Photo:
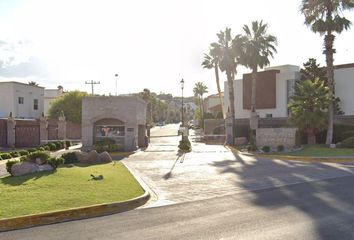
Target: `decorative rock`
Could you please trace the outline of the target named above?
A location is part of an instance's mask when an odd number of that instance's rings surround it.
[[[95,163],[99,163],[99,156],[96,150],[93,150],[89,152],[84,160],[84,163],[95,164]]]
[[[110,155],[107,151],[105,151],[99,154],[99,162],[103,163],[107,163],[112,162],[112,159]]]
[[[35,160],[35,163],[39,165],[45,164],[44,163],[44,161],[40,158],[37,157]]]
[[[39,164],[38,169],[39,172],[44,171],[53,171],[54,169],[51,165],[47,164],[42,164],[44,165],[40,165]]]
[[[15,176],[20,176],[37,172],[38,170],[38,165],[34,163],[24,161],[26,162],[17,163],[12,166],[11,171],[12,175]]]

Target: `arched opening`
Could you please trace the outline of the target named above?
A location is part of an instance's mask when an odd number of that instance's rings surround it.
[[[112,118],[106,118],[98,120],[94,124],[94,137],[93,141],[94,143],[101,142],[108,139],[114,140],[115,143],[124,145],[124,141],[126,133],[125,124],[124,122],[118,119]]]

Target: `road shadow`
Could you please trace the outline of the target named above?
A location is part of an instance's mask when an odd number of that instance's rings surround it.
[[[177,157],[168,173],[166,173],[163,177],[163,179],[167,180],[171,178],[172,178],[172,172],[175,166],[179,159],[181,163],[183,163],[186,153],[184,152],[178,152],[177,155]]]
[[[251,193],[249,199],[254,205],[272,210],[279,209],[291,206],[310,218],[317,237],[316,239],[354,239],[354,210],[353,206],[354,194],[354,188],[352,187],[354,183],[354,164],[333,165],[320,163],[310,163],[294,161],[286,161],[258,158],[253,158],[245,157],[237,153],[233,153],[236,160],[226,160],[212,163],[211,166],[218,168],[219,174],[234,174],[236,185]],[[325,181],[317,182],[322,179],[330,179]],[[276,188],[278,185],[283,187]],[[338,185],[347,187],[338,187]],[[306,182],[305,184],[298,184]]]

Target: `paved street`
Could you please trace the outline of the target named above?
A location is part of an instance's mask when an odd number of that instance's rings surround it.
[[[210,198],[252,190],[271,188],[273,187],[344,176],[349,176],[354,174],[354,164],[345,164],[323,163],[311,164],[302,162],[262,159],[258,159],[244,155],[235,155],[227,148],[221,145],[206,145],[202,143],[193,142],[193,151],[184,155],[178,155],[177,150],[177,146],[181,136],[176,136],[178,124],[154,128],[152,132],[151,144],[147,150],[134,155],[124,161],[129,167],[139,174],[142,178],[158,196],[158,202],[152,206],[158,205],[176,203],[199,200]]]
[[[197,201],[154,208],[140,209],[119,214],[84,220],[51,225],[9,232],[0,233],[0,240],[13,240],[17,239],[36,240],[96,240],[129,239],[133,240],[142,239],[182,239],[186,240],[205,239],[277,239],[281,240],[288,239],[302,239],[306,240],[321,239],[336,239],[345,240],[354,239],[354,193],[353,189],[354,176],[346,177],[316,182],[305,183],[278,188],[259,191],[247,192],[207,200]]]
[[[177,147],[180,136],[175,136],[179,125],[169,125],[151,130],[152,137],[150,147],[127,158],[123,161],[149,185],[153,193],[153,199],[148,206],[128,212],[102,217],[0,233],[0,240],[25,239],[33,240],[50,239],[65,239],[69,240],[96,239],[247,239],[354,239],[354,164],[313,164],[301,162],[261,159],[243,155],[234,155],[229,149],[219,145],[208,145],[193,142],[193,152],[178,156]]]

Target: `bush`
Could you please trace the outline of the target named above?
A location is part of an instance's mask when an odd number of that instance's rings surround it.
[[[13,165],[20,162],[21,161],[15,160],[10,160],[6,162],[6,169],[8,173],[12,175],[11,169]]]
[[[28,161],[35,162],[37,158],[42,159],[40,160],[44,163],[47,163],[47,161],[49,158],[50,157],[48,153],[43,151],[36,151],[31,153],[27,156],[25,161]]]
[[[27,151],[30,153],[38,151],[34,148],[29,148],[31,149],[27,149]]]
[[[68,148],[71,146],[71,141],[65,141],[65,145],[67,149]]]
[[[270,152],[270,147],[268,146],[263,146],[262,149],[263,152],[268,153]]]
[[[12,158],[10,154],[8,153],[2,153],[0,156],[2,159],[3,160],[11,159]]]
[[[346,139],[343,141],[342,141],[340,146],[344,148],[354,148],[354,137],[349,137],[351,138]]]
[[[57,149],[56,144],[52,143],[50,143],[48,144],[50,151],[55,151]]]
[[[247,151],[249,152],[253,152],[258,150],[257,146],[255,144],[251,144],[247,147]]]
[[[0,156],[0,161],[4,159],[1,158],[1,153]]]
[[[55,146],[56,146],[56,150],[59,150],[63,148],[62,144],[60,143],[62,142],[54,142]]]
[[[353,130],[349,131],[343,132],[342,137],[342,139],[347,139],[351,137],[354,137],[354,131]]]
[[[20,156],[25,156],[29,154],[30,153],[26,150],[20,150],[19,152]]]
[[[38,147],[37,150],[38,151],[44,151],[46,150],[42,147]]]
[[[48,159],[48,164],[49,164],[55,169],[60,165],[64,164],[65,163],[65,159],[62,157],[56,158],[52,157]]]
[[[70,153],[65,153],[60,157],[64,158],[65,162],[65,164],[79,163],[78,162],[78,160],[75,154],[75,152],[68,152]]]
[[[14,159],[14,157],[18,157],[21,155],[17,152],[10,152],[10,154]]]
[[[50,151],[50,147],[48,145],[44,145],[43,147],[45,151]]]
[[[284,150],[284,146],[282,145],[278,145],[277,148],[278,153],[279,152],[283,152]]]
[[[189,140],[187,138],[186,140],[182,140],[179,142],[179,146],[178,146],[180,150],[185,151],[191,151],[191,144]]]

